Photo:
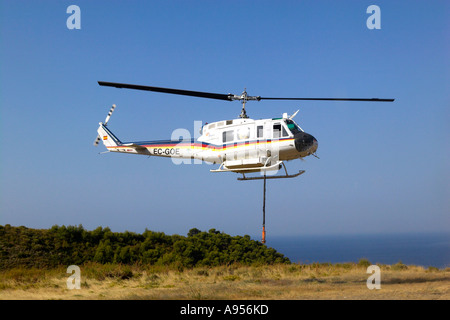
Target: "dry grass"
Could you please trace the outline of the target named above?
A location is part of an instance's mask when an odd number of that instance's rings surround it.
[[[0,299],[28,300],[49,299],[61,299],[65,300],[128,299],[212,299],[225,300],[245,299],[266,300],[271,299],[282,300],[305,299],[437,299],[449,300],[450,296],[450,270],[425,269],[421,267],[400,265],[388,266],[381,266],[381,289],[369,290],[365,284],[370,275],[366,273],[366,267],[355,264],[313,264],[309,265],[292,264],[288,265],[258,266],[243,266],[235,265],[209,268],[201,267],[180,271],[164,267],[136,266],[125,266],[117,265],[111,266],[91,265],[81,266],[81,289],[67,290],[66,280],[69,275],[64,268],[44,271],[35,269],[17,269],[0,272]]]

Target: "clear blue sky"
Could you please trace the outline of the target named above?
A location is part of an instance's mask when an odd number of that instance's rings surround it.
[[[237,94],[246,88],[250,95],[273,96],[396,98],[395,103],[271,101],[249,103],[247,111],[253,119],[275,117],[301,109],[295,120],[319,140],[318,159],[312,157],[287,163],[289,171],[307,170],[300,178],[269,181],[267,186],[266,225],[268,236],[283,235],[429,232],[450,231],[449,70],[449,1],[76,1],[2,1],[0,5],[1,41],[0,62],[0,224],[22,225],[33,228],[48,228],[54,225],[82,225],[87,229],[109,226],[112,230],[143,232],[145,228],[170,234],[185,234],[193,227],[205,230],[212,228],[234,235],[250,234],[259,240],[262,220],[262,181],[239,182],[236,174],[210,174],[211,165],[175,165],[168,159],[118,154],[99,154],[105,147],[92,147],[99,121],[103,121],[111,105],[118,105],[108,126],[122,141],[168,139],[174,129],[185,128],[192,132],[195,119],[207,122],[236,118],[240,111],[239,103],[102,87],[97,84],[98,80]],[[73,3],[81,8],[81,30],[68,30],[66,8]],[[381,8],[381,30],[368,30],[366,8],[373,3]]]

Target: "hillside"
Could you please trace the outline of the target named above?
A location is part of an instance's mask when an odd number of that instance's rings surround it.
[[[33,268],[51,268],[59,266],[80,265],[90,262],[103,264],[107,263],[165,265],[178,267],[215,266],[237,263],[245,265],[260,264],[289,263],[289,259],[281,254],[257,241],[251,240],[249,236],[231,236],[213,229],[207,232],[201,231],[195,228],[190,230],[187,236],[172,235],[146,230],[141,234],[130,232],[113,232],[108,228],[99,227],[92,231],[85,230],[82,226],[54,226],[49,229],[35,229],[6,225],[0,227],[0,270],[20,267]]]

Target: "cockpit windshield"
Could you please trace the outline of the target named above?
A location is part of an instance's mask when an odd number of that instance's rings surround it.
[[[295,135],[297,133],[302,132],[302,131],[295,122],[289,119],[286,119],[286,123],[289,130]]]

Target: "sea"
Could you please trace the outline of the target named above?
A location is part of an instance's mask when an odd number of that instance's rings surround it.
[[[266,245],[275,249],[280,253],[289,258],[291,262],[308,264],[313,263],[336,263],[357,262],[361,259],[366,259],[372,264],[385,264],[392,265],[400,262],[406,265],[413,265],[443,269],[450,266],[450,233],[434,233],[432,234],[393,234],[363,235],[291,236],[266,236]]]

